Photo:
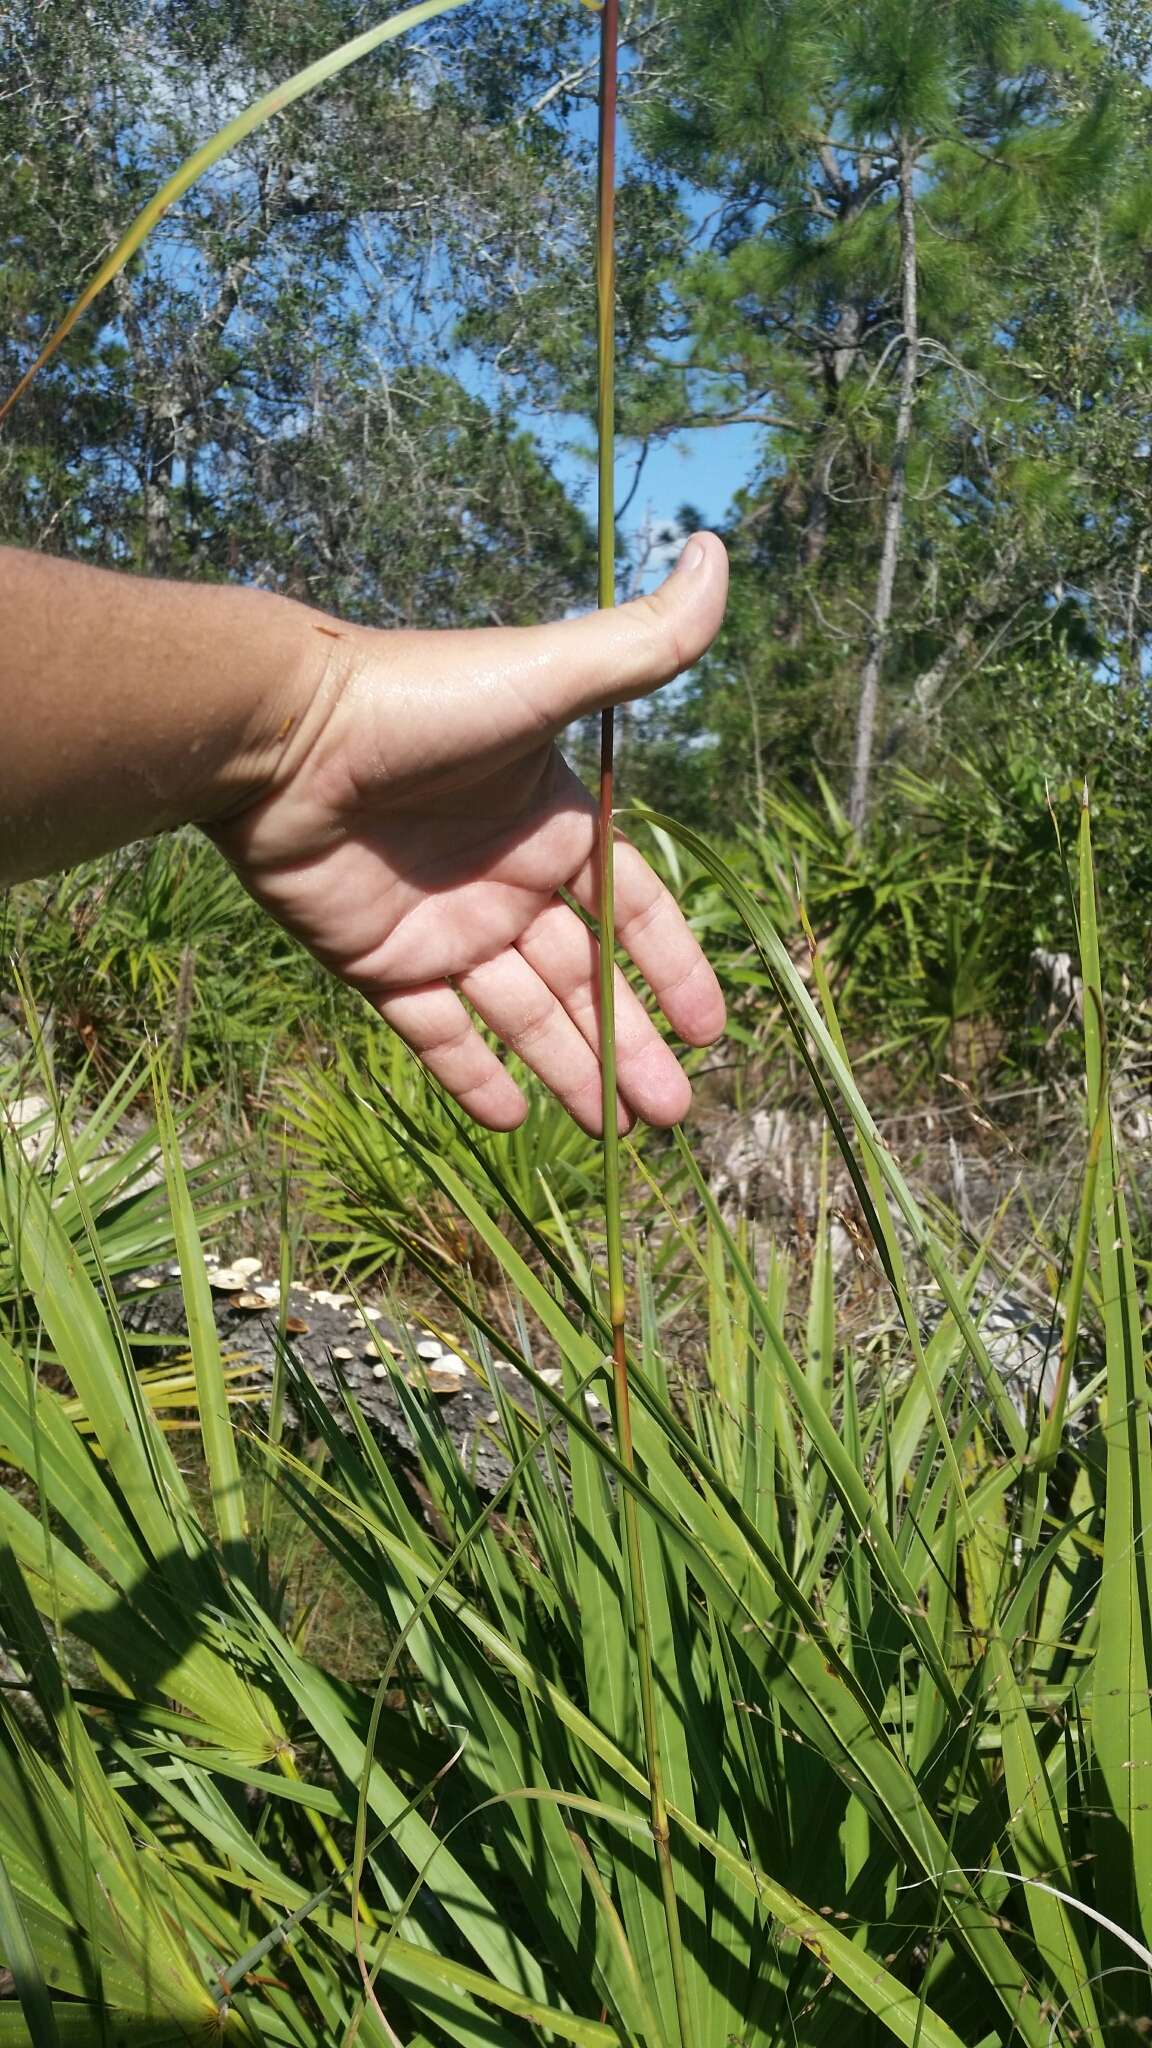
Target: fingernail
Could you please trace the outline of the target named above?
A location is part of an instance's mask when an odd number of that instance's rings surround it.
[[[694,572],[702,566],[706,558],[706,552],[700,540],[691,539],[683,550],[677,564],[678,570],[687,573]]]

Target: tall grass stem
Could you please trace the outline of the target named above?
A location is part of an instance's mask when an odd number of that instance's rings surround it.
[[[600,897],[600,996],[605,1214],[615,1416],[619,1455],[629,1473],[635,1469],[626,1332],[626,1297],[621,1206],[614,1005],[615,929],[614,898],[614,713],[610,707],[602,713],[598,833]],[[598,430],[598,603],[605,610],[615,605],[615,213],[619,47],[619,0],[603,0],[601,15],[597,230]],[[657,1862],[676,2008],[676,2036],[682,2048],[692,2048],[692,2031],[656,1711],[654,1672],[638,1507],[634,1492],[622,1488],[626,1554],[649,1791],[651,1829]]]

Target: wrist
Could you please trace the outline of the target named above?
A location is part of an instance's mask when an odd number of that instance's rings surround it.
[[[342,692],[354,628],[296,601],[270,593],[243,591],[232,595],[247,602],[243,642],[253,657],[245,662],[223,748],[205,766],[206,774],[194,794],[194,811],[189,820],[211,831],[245,812],[290,781],[319,739]]]

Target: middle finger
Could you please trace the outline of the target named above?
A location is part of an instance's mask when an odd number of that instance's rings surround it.
[[[660,1036],[646,1010],[618,968],[614,970],[615,1039],[618,1089],[627,1106],[647,1122],[664,1126],[681,1120],[691,1104],[691,1087],[676,1057]],[[598,1058],[601,1044],[598,940],[573,910],[558,901],[539,913],[521,936],[517,948],[558,999]]]

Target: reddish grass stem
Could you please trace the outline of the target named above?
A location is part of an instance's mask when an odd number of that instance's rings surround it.
[[[615,1420],[619,1456],[628,1474],[635,1470],[626,1332],[626,1305],[617,1110],[614,983],[615,933],[613,872],[614,713],[610,708],[602,714],[598,834],[600,898],[600,1001],[605,1209]],[[602,609],[615,605],[615,212],[620,0],[602,0],[599,116],[597,277],[598,381],[598,600]],[[675,2003],[675,2044],[691,2048],[692,2037],[663,1774],[638,1504],[632,1487],[621,1489],[625,1544],[650,1799],[651,1832],[658,1867]]]

